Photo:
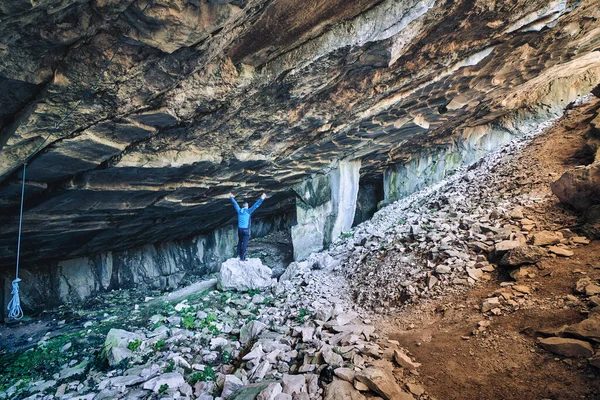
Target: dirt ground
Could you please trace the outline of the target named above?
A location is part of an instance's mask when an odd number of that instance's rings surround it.
[[[500,399],[539,400],[600,399],[600,370],[590,367],[585,359],[570,359],[549,353],[535,343],[540,331],[553,330],[585,319],[590,308],[584,297],[573,297],[575,284],[583,275],[600,280],[600,240],[574,249],[575,255],[569,258],[547,258],[533,267],[534,277],[525,279],[522,283],[534,289],[525,306],[515,311],[492,317],[484,316],[479,310],[482,300],[500,288],[501,282],[513,280],[505,272],[497,271],[492,280],[463,295],[438,299],[407,308],[381,325],[391,339],[398,340],[422,365],[418,370],[419,378],[429,394],[439,400]],[[544,229],[555,230],[566,227],[577,228],[578,216],[570,209],[562,205],[551,195],[550,184],[568,169],[593,161],[585,145],[589,122],[600,105],[600,101],[573,110],[554,127],[534,140],[526,149],[520,160],[523,167],[521,175],[514,177],[513,182],[518,188],[517,192],[541,199],[534,208],[527,208],[524,213]],[[491,323],[487,328],[479,330],[480,320]]]

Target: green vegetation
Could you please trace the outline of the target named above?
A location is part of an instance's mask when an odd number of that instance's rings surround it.
[[[138,339],[135,340],[131,341],[128,344],[127,348],[133,352],[134,352],[138,350],[142,343],[142,341]]]
[[[186,314],[183,318],[183,325],[185,329],[194,329],[195,327],[195,317],[194,315],[190,313],[191,314]]]
[[[233,358],[232,354],[228,351],[227,350],[223,350],[222,355],[222,361],[225,363],[229,363]]]
[[[311,314],[309,310],[303,307],[299,309],[299,314],[296,318],[296,322],[302,324],[300,323],[304,323],[307,319],[311,317]]]
[[[342,233],[340,236],[341,239],[354,238],[354,233],[350,232],[344,232],[346,233]]]
[[[252,289],[248,290],[247,294],[251,296],[253,296],[257,294],[260,294],[261,292],[261,290],[259,289]]]
[[[79,335],[79,331],[77,334],[69,334],[60,336],[39,344],[38,346],[30,349],[12,354],[8,354],[0,356],[0,363],[3,367],[3,372],[0,376],[0,392],[4,392],[13,385],[19,383],[18,387],[24,387],[30,383],[44,378],[56,372],[58,367],[70,361],[72,348],[63,352],[62,347],[69,342],[74,342],[75,336]]]
[[[170,360],[165,368],[164,372],[167,373],[173,372],[175,365],[174,361]]]
[[[216,381],[216,374],[212,367],[208,366],[204,366],[204,370],[196,372],[193,373],[188,379],[189,384],[193,386],[193,385],[199,381],[205,382],[210,381]]]
[[[164,339],[160,339],[155,343],[154,348],[156,351],[160,351],[166,344],[166,343]]]
[[[168,384],[164,384],[160,386],[158,392],[159,394],[163,394],[167,391],[169,387]]]

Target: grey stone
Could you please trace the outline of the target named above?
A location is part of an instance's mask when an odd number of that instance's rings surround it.
[[[356,373],[356,379],[387,400],[414,400],[413,396],[404,391],[396,382],[395,378],[390,373],[378,368],[370,367]]]
[[[257,338],[260,334],[268,325],[256,320],[254,320],[242,326],[240,330],[240,344],[244,345]]]
[[[226,375],[225,378],[221,395],[225,399],[229,399],[233,393],[244,386],[243,382],[238,378],[234,375]]]
[[[144,383],[143,388],[145,389],[154,391],[156,393],[158,392],[162,385],[166,385],[172,389],[178,389],[181,385],[185,384],[184,378],[180,373],[176,372],[172,372],[170,373],[166,373],[159,376],[151,379]]]
[[[243,261],[233,258],[226,261],[222,264],[218,277],[218,286],[223,290],[230,290],[247,291],[253,289],[264,289],[272,286],[272,271],[268,267],[264,266],[259,259],[253,258]]]
[[[304,375],[294,375],[284,374],[282,380],[283,389],[283,393],[290,394],[288,395],[293,395],[294,393],[307,392],[306,381]]]

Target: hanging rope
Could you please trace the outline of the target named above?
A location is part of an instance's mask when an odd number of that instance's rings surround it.
[[[82,102],[86,100],[96,89],[98,85],[103,78],[104,74],[110,66],[125,40],[133,28],[137,26],[139,19],[144,16],[147,9],[153,4],[154,0],[149,0],[139,16],[136,16],[133,22],[119,41],[115,50],[106,65],[102,70],[96,80],[84,94],[81,98],[51,130],[40,144],[25,160],[23,164],[22,185],[20,208],[17,250],[16,261],[16,271],[15,278],[12,283],[12,298],[8,305],[9,318],[20,320],[24,315],[20,305],[19,288],[18,284],[21,280],[19,277],[19,268],[21,241],[23,215],[24,195],[27,163],[41,150],[43,146],[67,119],[71,117],[78,108]]]

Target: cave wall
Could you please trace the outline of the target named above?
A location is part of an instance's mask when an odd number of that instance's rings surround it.
[[[443,179],[464,165],[472,164],[486,154],[497,149],[514,138],[536,129],[542,124],[561,116],[566,106],[575,100],[592,92],[600,75],[600,69],[596,68],[582,71],[575,68],[565,76],[561,74],[549,76],[546,84],[529,94],[542,106],[533,110],[526,109],[513,112],[494,119],[491,123],[463,128],[461,134],[456,136],[452,142],[430,143],[428,147],[414,152],[406,163],[399,163],[386,168],[383,175],[384,205],[405,197]]]
[[[296,196],[296,207],[297,225],[293,226],[291,232],[294,251],[294,259],[298,261],[307,258],[311,253],[320,251],[328,246],[343,233],[351,229],[354,218],[359,187],[361,160],[343,160],[327,174],[310,179],[295,187]]]
[[[184,277],[202,277],[218,270],[222,262],[231,257],[235,256],[237,244],[237,226],[232,224],[228,227],[215,230],[206,235],[197,236],[187,240],[157,243],[138,247],[122,251],[106,252],[40,265],[24,264],[20,269],[20,294],[22,305],[27,312],[45,307],[68,303],[79,303],[96,294],[116,289],[139,287],[175,289]],[[289,229],[294,219],[294,215],[278,215],[266,220],[252,220],[252,237],[261,237],[271,232]],[[9,270],[0,273],[3,291],[3,311],[10,300],[10,286],[14,277]]]

